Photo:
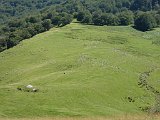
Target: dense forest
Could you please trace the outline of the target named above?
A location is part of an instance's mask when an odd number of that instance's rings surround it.
[[[0,51],[10,48],[18,44],[22,40],[30,38],[35,35],[42,32],[46,31],[53,27],[61,27],[70,23],[73,19],[77,19],[79,21],[84,24],[103,25],[109,25],[113,26],[122,25],[132,25],[135,29],[143,31],[151,30],[156,27],[160,26],[160,0],[97,0],[99,1],[93,0],[0,0]]]
[[[24,17],[31,14],[31,13],[33,14],[37,14],[41,9],[52,6],[53,5],[59,4],[65,0],[0,0],[0,23],[4,23],[8,22],[8,19],[6,18],[15,18]]]

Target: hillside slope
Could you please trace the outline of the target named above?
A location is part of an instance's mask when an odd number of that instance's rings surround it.
[[[152,84],[155,89],[160,90],[160,84],[157,84],[158,82],[160,71],[160,48],[158,44],[153,44],[160,37],[160,29],[145,33],[137,31],[129,27],[122,27],[124,26],[115,27],[83,25],[77,23],[73,23],[64,27],[51,29],[50,31],[40,34],[30,39],[24,41],[15,47],[0,53],[0,117],[24,117],[47,116],[98,116],[129,114],[143,113],[141,109],[154,105],[154,97],[152,93],[144,88],[140,88],[138,85],[139,79],[141,74],[148,71],[153,71],[150,74],[149,83]],[[18,86],[28,85],[29,83],[39,89],[38,93],[33,93],[20,91],[16,90]]]

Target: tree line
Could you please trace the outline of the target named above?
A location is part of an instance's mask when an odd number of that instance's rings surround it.
[[[31,14],[37,14],[41,9],[52,6],[58,4],[59,4],[65,1],[66,0],[0,0],[0,23],[4,23],[8,22],[8,19],[6,18],[11,18],[9,19],[23,17],[27,16]]]
[[[10,48],[16,45],[24,39],[27,39],[37,34],[48,30],[53,27],[61,27],[70,23],[73,19],[77,19],[79,21],[84,24],[103,25],[108,25],[112,26],[121,25],[133,25],[137,29],[143,31],[150,30],[160,25],[160,0],[97,0],[99,1],[91,0],[34,0],[1,0],[0,3],[0,51]]]
[[[81,22],[82,23],[98,25],[102,26],[105,25],[113,26],[122,25],[134,25],[133,27],[141,31],[153,30],[152,29],[159,26],[160,24],[160,11],[151,11],[147,12],[137,11],[135,13],[129,10],[125,10],[120,12],[119,12],[115,14],[111,13],[103,13],[100,11],[96,11],[91,14],[89,11],[82,11],[77,14],[77,20]]]

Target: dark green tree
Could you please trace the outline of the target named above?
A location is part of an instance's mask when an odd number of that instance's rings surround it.
[[[119,19],[119,24],[122,25],[129,25],[133,23],[134,21],[134,16],[132,12],[130,11],[124,11],[122,12],[117,14],[117,15]]]
[[[92,21],[92,14],[88,11],[86,11],[84,17],[82,21],[82,23],[85,23],[90,24]]]
[[[6,49],[7,47],[7,45],[6,36],[1,36],[0,39],[0,52]]]
[[[39,22],[40,20],[39,16],[32,16],[28,18],[26,18],[26,22],[35,23]]]
[[[73,16],[68,14],[64,15],[66,16],[61,17],[60,22],[59,20],[58,26],[62,27],[63,26],[67,25],[67,24],[71,23]]]
[[[20,35],[20,37],[24,38],[22,39],[27,39],[31,37],[32,37],[32,36],[28,30],[29,29],[25,28],[19,31]]]
[[[35,31],[37,32],[35,33],[40,33],[45,31],[45,30],[41,23],[36,23],[38,24],[34,24],[34,26],[33,26]]]
[[[102,20],[101,21],[102,12],[101,11],[97,11],[93,13],[92,22],[93,20],[94,25],[103,25]]]
[[[135,28],[139,30],[144,31],[150,30],[156,27],[157,26],[155,18],[150,14],[146,13],[144,13],[142,14],[136,18],[134,24]]]
[[[51,20],[53,25],[58,25],[60,20],[61,20],[61,17],[57,15],[57,16],[52,17],[52,19]]]
[[[38,33],[36,29],[35,30],[34,25],[27,27],[28,32],[32,35],[30,36],[33,36],[37,34]],[[45,30],[44,29],[44,31],[45,31]]]
[[[8,23],[9,28],[13,27],[18,28],[23,26],[24,22],[25,21],[19,20],[13,20]]]
[[[134,10],[140,10],[145,11],[152,10],[153,6],[152,5],[152,0],[133,0],[133,4],[131,5],[131,9]]]
[[[156,14],[155,17],[157,25],[160,26],[160,14]]]
[[[49,19],[45,19],[42,23],[42,27],[43,26],[45,30],[49,30],[52,26],[51,22],[52,23],[53,22]]]
[[[79,11],[81,12],[78,12],[77,16],[77,20],[80,21],[82,21],[83,20],[85,16],[85,12],[83,11]]]
[[[113,26],[119,25],[119,18],[115,15],[111,13],[107,13],[109,14],[106,14],[106,18],[107,16],[106,20],[107,18],[106,25]]]

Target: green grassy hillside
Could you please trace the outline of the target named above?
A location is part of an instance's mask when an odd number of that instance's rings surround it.
[[[144,112],[141,109],[154,105],[154,95],[149,91],[144,88],[139,88],[138,83],[140,80],[140,75],[148,71],[152,71],[148,79],[148,83],[152,85],[156,89],[160,89],[160,84],[158,84],[160,75],[160,48],[158,40],[160,36],[160,29],[144,33],[137,31],[130,27],[118,26],[120,27],[113,27],[105,26],[101,27],[88,25],[83,25],[76,23],[71,24],[61,28],[54,28],[47,32],[38,35],[30,39],[24,41],[15,47],[0,53],[0,117],[16,117],[67,116],[102,116],[128,114],[140,114]],[[39,89],[39,91],[35,93],[19,91],[17,89],[18,86],[24,86],[30,84]]]

